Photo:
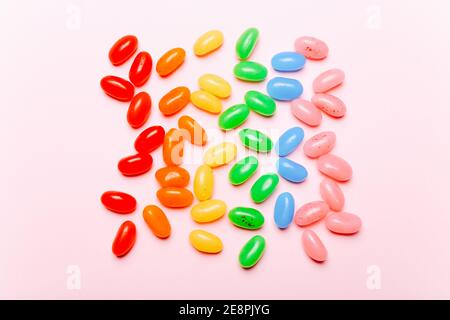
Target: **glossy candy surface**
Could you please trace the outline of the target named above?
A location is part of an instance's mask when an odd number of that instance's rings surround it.
[[[249,58],[253,51],[257,43],[259,37],[259,33],[258,29],[254,28],[249,28],[243,32],[239,38],[236,43],[236,53],[239,59],[242,60],[246,60]]]
[[[126,35],[115,42],[111,48],[109,52],[109,58],[112,64],[116,66],[120,65],[124,63],[136,52],[138,45],[138,40],[135,36],[131,35]]]
[[[342,70],[338,69],[331,69],[324,72],[317,76],[313,82],[313,89],[315,93],[325,93],[330,90],[340,85],[344,82],[345,74]]]
[[[297,119],[310,126],[313,127],[319,126],[322,120],[322,112],[311,102],[300,98],[292,101],[291,104],[291,112]]]
[[[273,143],[271,139],[267,136],[261,132],[257,130],[247,128],[240,131],[239,134],[240,139],[243,145],[248,148],[262,153],[266,153],[271,151],[273,147]]]
[[[281,158],[288,155],[295,151],[300,144],[303,140],[304,136],[304,130],[299,127],[292,127],[284,132],[279,138],[275,145],[275,149],[277,153]]]
[[[199,91],[192,92],[190,98],[191,102],[198,108],[207,112],[214,114],[218,114],[221,112],[222,108],[222,104],[221,100],[212,94],[203,90],[197,90]]]
[[[265,250],[266,244],[265,240],[261,235],[256,235],[249,240],[243,247],[240,252],[239,257],[239,262],[242,268],[250,268],[256,265],[263,255]]]
[[[186,54],[184,49],[180,48],[174,48],[165,53],[157,62],[156,69],[157,73],[162,77],[166,77],[173,73],[177,69],[182,65],[185,59]]]
[[[278,228],[283,229],[287,228],[292,222],[294,215],[295,205],[295,201],[291,193],[285,192],[279,195],[276,201],[274,209],[274,221]]]
[[[304,230],[302,237],[302,241],[303,247],[307,255],[312,259],[317,262],[324,262],[327,258],[328,253],[325,247],[320,239],[314,231],[310,230]]]
[[[129,78],[132,83],[137,87],[143,86],[147,82],[150,77],[153,63],[150,54],[144,51],[138,54],[134,60],[129,72]]]
[[[313,60],[321,60],[327,57],[329,49],[327,45],[323,41],[313,37],[305,36],[296,39],[295,44],[295,49],[298,53],[302,54],[307,58]]]
[[[191,205],[193,201],[193,196],[191,192],[186,188],[172,187],[163,187],[157,191],[157,197],[160,202],[165,206],[169,208],[183,208],[187,207]]]
[[[346,112],[346,106],[342,100],[335,96],[328,94],[315,94],[311,100],[314,105],[319,109],[330,116],[336,118],[340,118],[344,116]]]
[[[143,218],[148,226],[156,237],[163,239],[170,237],[171,232],[171,226],[167,217],[163,211],[157,206],[153,205],[147,205],[143,210]]]
[[[297,211],[295,215],[295,223],[299,226],[306,226],[314,223],[326,217],[329,211],[329,206],[323,201],[312,201],[301,206]]]
[[[336,136],[333,132],[329,131],[325,131],[317,134],[312,137],[306,141],[303,148],[305,155],[311,158],[317,158],[321,156],[330,152],[334,148],[336,141]]]
[[[155,174],[156,179],[162,187],[185,187],[188,185],[190,178],[189,172],[185,169],[178,166],[167,166],[169,167],[164,167],[157,170]]]
[[[219,116],[218,121],[219,127],[223,130],[231,130],[238,127],[244,123],[247,119],[250,113],[250,108],[245,104],[237,104],[227,109]]]
[[[135,176],[143,174],[147,172],[151,169],[153,163],[153,159],[151,155],[146,153],[137,153],[139,154],[132,155],[121,159],[118,164],[118,168],[121,173],[125,176]]]
[[[306,60],[303,55],[296,52],[280,52],[272,57],[271,64],[273,69],[280,72],[292,72],[300,70],[304,67]]]
[[[189,238],[191,245],[200,252],[213,254],[221,252],[223,248],[223,244],[220,238],[213,234],[203,230],[195,230],[190,233]]]
[[[165,163],[169,166],[176,166],[181,164],[182,162],[184,151],[184,136],[183,131],[178,129],[172,128],[167,133],[164,138],[163,149],[163,159]]]
[[[267,91],[270,96],[275,99],[281,101],[290,101],[296,99],[302,95],[303,91],[303,86],[298,80],[289,78],[281,77],[275,77],[270,80],[267,84]]]
[[[132,100],[128,109],[127,116],[127,120],[129,124],[132,128],[139,128],[145,124],[149,117],[151,109],[152,102],[150,96],[145,92],[140,92],[134,96]]]
[[[214,177],[213,170],[207,165],[202,165],[197,168],[194,179],[194,193],[198,200],[201,201],[209,200],[212,196],[214,187]]]
[[[258,161],[256,157],[252,156],[247,156],[234,164],[230,170],[228,175],[230,183],[234,185],[238,185],[242,184],[247,181],[250,177],[254,175],[258,167]]]
[[[319,171],[325,175],[333,179],[338,181],[343,182],[350,180],[352,176],[352,169],[350,165],[343,159],[335,155],[331,154],[327,154],[322,156],[318,158],[317,164]]]
[[[245,94],[245,103],[250,109],[259,114],[267,117],[271,116],[275,113],[276,109],[276,104],[274,100],[270,97],[260,92],[251,90]]]
[[[111,97],[115,99],[123,102],[127,102],[132,100],[134,95],[134,86],[128,81],[122,78],[115,76],[109,75],[111,76],[106,76],[102,78],[100,84],[104,92]]]
[[[101,199],[102,204],[110,211],[123,214],[127,214],[133,212],[136,208],[137,203],[134,197],[126,193],[118,191],[107,191],[102,194]]]
[[[252,200],[256,203],[261,203],[265,201],[269,197],[273,194],[279,182],[279,178],[277,174],[273,173],[269,173],[263,175],[258,178],[251,188],[250,192]]]
[[[226,164],[232,161],[236,158],[237,148],[235,144],[230,142],[223,142],[208,149],[205,154],[203,159],[204,163],[212,168],[218,167]]]
[[[294,161],[287,158],[279,158],[276,163],[276,167],[279,175],[288,181],[295,183],[300,183],[306,180],[308,173],[305,167],[299,164]]]
[[[218,30],[211,30],[200,36],[194,45],[194,53],[198,56],[204,56],[216,50],[222,46],[224,40],[223,33]]]
[[[126,221],[121,224],[118,230],[112,245],[112,251],[117,257],[121,257],[127,254],[133,247],[135,243],[136,239],[136,227],[134,223],[130,221]]]
[[[198,223],[207,223],[215,221],[221,218],[225,215],[227,208],[225,202],[220,200],[211,199],[211,200],[202,201],[192,207],[191,212],[191,216],[194,221]]]
[[[160,126],[151,126],[140,133],[136,139],[134,145],[136,150],[140,153],[149,153],[153,151],[163,144],[165,133],[164,128]]]
[[[253,208],[245,207],[236,207],[229,211],[228,217],[231,222],[236,226],[241,228],[250,230],[254,230],[258,229],[262,227],[264,223],[264,217],[260,211]]]
[[[259,63],[252,61],[242,61],[237,64],[234,68],[234,73],[235,77],[241,80],[251,82],[260,82],[264,80],[267,76],[268,72],[266,67]]]
[[[345,202],[345,198],[343,193],[341,189],[337,183],[333,180],[328,178],[324,178],[320,184],[319,188],[322,199],[327,203],[331,210],[336,211],[340,211],[343,209]]]
[[[203,74],[198,80],[199,87],[203,90],[212,94],[219,98],[228,98],[231,94],[231,87],[229,83],[225,80],[217,75],[211,74]]]
[[[162,97],[159,103],[159,108],[162,114],[166,116],[170,116],[175,114],[181,111],[190,101],[190,91],[187,87],[181,86],[175,88],[171,90]]]
[[[190,141],[192,144],[197,145],[204,146],[207,142],[207,135],[205,129],[196,121],[191,117],[186,115],[179,118],[178,123],[178,127],[183,130],[184,135],[186,140]]]
[[[326,227],[331,231],[335,233],[348,235],[356,233],[360,230],[361,226],[361,219],[357,216],[353,214],[349,213],[341,212],[334,212],[327,216],[325,221]]]

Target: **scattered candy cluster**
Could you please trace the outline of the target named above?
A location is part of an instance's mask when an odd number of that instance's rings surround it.
[[[153,164],[152,151],[163,145],[163,159],[167,166],[156,170],[155,177],[161,186],[156,195],[162,206],[170,208],[185,208],[191,206],[195,196],[199,202],[191,208],[191,218],[199,224],[214,222],[228,213],[225,201],[213,199],[214,177],[213,169],[236,160],[237,148],[234,143],[224,142],[208,149],[204,155],[203,164],[196,169],[194,180],[194,195],[187,188],[190,178],[189,172],[182,167],[184,142],[188,141],[192,144],[202,146],[207,143],[207,131],[190,116],[181,116],[178,121],[178,128],[171,128],[166,132],[162,126],[151,126],[140,133],[135,141],[136,154],[121,159],[118,164],[119,171],[126,176],[140,175],[150,170]],[[313,87],[315,94],[310,101],[300,99],[304,87],[298,80],[284,77],[276,77],[267,82],[267,94],[251,90],[245,94],[244,103],[235,105],[222,112],[222,99],[231,96],[231,85],[218,75],[205,74],[198,79],[199,90],[192,92],[186,87],[177,87],[167,93],[159,102],[159,109],[164,116],[174,116],[190,103],[211,114],[219,114],[218,125],[223,131],[232,130],[242,125],[252,112],[269,118],[276,112],[276,101],[291,101],[291,113],[306,125],[315,127],[320,125],[323,113],[335,118],[344,117],[347,108],[339,98],[327,92],[342,84],[346,75],[340,70],[332,69],[321,74],[314,80]],[[337,141],[334,132],[324,131],[310,138],[303,146],[306,157],[317,158],[318,170],[326,176],[320,184],[320,193],[323,200],[306,203],[295,212],[295,198],[288,192],[281,193],[276,200],[274,211],[274,222],[281,230],[286,228],[294,221],[299,227],[305,227],[323,219],[328,229],[337,234],[354,234],[360,230],[361,222],[359,217],[353,214],[342,212],[345,202],[343,193],[337,182],[349,181],[352,176],[352,169],[344,159],[330,153]],[[276,165],[278,172],[261,175],[251,187],[250,195],[255,204],[262,203],[273,194],[279,183],[279,176],[292,183],[301,183],[307,178],[308,172],[304,167],[286,157],[298,148],[304,138],[304,130],[299,127],[293,127],[284,132],[275,144],[268,136],[257,130],[246,128],[239,131],[239,138],[245,147],[258,153],[270,153],[274,147],[279,158]],[[101,81],[101,86],[106,94],[120,101],[130,102],[127,119],[131,127],[138,128],[143,126],[149,118],[152,102],[148,92],[134,94],[135,88],[144,85],[149,78],[152,70],[152,59],[149,53],[142,51],[136,55],[129,72],[129,81],[115,76],[106,76]],[[296,72],[303,68],[307,60],[322,60],[328,56],[328,47],[323,41],[310,37],[300,37],[295,42],[295,51],[279,53],[273,56],[271,63],[274,70],[281,72]],[[258,41],[259,31],[255,28],[250,28],[241,35],[236,44],[236,54],[239,60],[234,69],[234,76],[242,81],[259,82],[266,80],[268,69],[258,62],[248,61]],[[229,221],[237,227],[250,230],[260,229],[265,223],[264,215],[257,209],[246,207],[235,207],[228,211]],[[143,210],[143,218],[155,236],[164,239],[171,235],[171,226],[166,214],[157,205],[148,205]],[[116,191],[107,191],[101,197],[101,201],[106,208],[117,213],[126,214],[136,210],[136,199],[127,193]],[[123,64],[137,52],[138,40],[133,36],[125,36],[115,43],[109,53],[110,62],[116,66]],[[117,257],[123,256],[131,250],[136,238],[136,228],[133,222],[125,221],[120,227],[114,240],[112,250]],[[229,180],[232,185],[241,185],[257,172],[258,159],[251,155],[236,162],[229,171]],[[239,255],[240,265],[244,268],[253,267],[263,255],[265,248],[265,239],[257,234],[244,245]],[[190,242],[199,252],[218,253],[222,251],[223,245],[220,237],[203,230],[195,230],[190,233]],[[184,62],[186,54],[182,48],[173,48],[166,53],[157,61],[156,70],[160,77],[167,77],[178,69]],[[201,36],[194,44],[194,54],[200,57],[205,56],[220,48],[223,42],[223,33],[213,29]],[[308,256],[319,263],[327,259],[327,250],[317,235],[311,230],[305,230],[302,237],[303,247]]]

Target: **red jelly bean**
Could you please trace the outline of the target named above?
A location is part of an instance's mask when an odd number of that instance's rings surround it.
[[[129,72],[129,79],[135,86],[139,87],[145,84],[148,80],[150,76],[152,68],[152,59],[149,53],[143,51],[138,54],[134,60]]]
[[[127,120],[131,127],[138,128],[145,124],[149,117],[152,103],[150,96],[145,92],[140,92],[133,98],[130,104],[127,115]]]
[[[101,81],[101,86],[105,93],[115,99],[126,102],[131,101],[134,95],[134,86],[128,81],[122,78],[115,76],[109,75],[111,76],[105,76]]]
[[[124,63],[136,52],[138,45],[138,40],[135,36],[131,35],[127,35],[119,39],[112,47],[109,52],[109,58],[112,64],[116,66],[120,65]]]
[[[112,252],[118,257],[124,256],[131,250],[135,243],[136,237],[136,227],[134,223],[130,221],[126,221],[122,223],[118,230],[112,246]]]
[[[153,162],[153,157],[149,154],[141,153],[126,157],[120,160],[118,164],[118,168],[121,173],[126,176],[135,176],[143,174],[147,172],[151,169]]]
[[[153,151],[163,144],[165,133],[164,128],[160,126],[153,126],[144,130],[136,139],[135,144],[135,148],[138,153],[149,153]]]
[[[106,208],[111,211],[118,213],[125,214],[133,212],[136,208],[137,203],[134,197],[126,193],[118,191],[106,191],[101,197],[101,201]]]

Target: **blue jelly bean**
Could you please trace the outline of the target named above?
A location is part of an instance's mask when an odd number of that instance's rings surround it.
[[[279,175],[288,181],[296,183],[303,182],[307,178],[308,174],[306,168],[299,164],[287,158],[278,158],[276,165]]]
[[[288,227],[291,223],[293,219],[295,207],[295,202],[292,194],[288,192],[283,192],[285,193],[280,194],[277,199],[275,204],[274,211],[274,219],[275,223],[280,229],[284,229]]]
[[[303,55],[296,52],[280,52],[272,57],[271,63],[274,70],[282,72],[292,72],[300,70],[304,67],[306,60]]]
[[[278,140],[275,145],[275,149],[278,155],[282,157],[286,156],[294,151],[299,146],[302,141],[304,137],[304,130],[299,127],[292,127],[283,133]]]
[[[303,87],[301,83],[297,80],[289,78],[281,77],[275,77],[268,82],[267,87],[267,91],[269,95],[273,98],[277,100],[284,101],[290,101],[300,97],[303,91]]]

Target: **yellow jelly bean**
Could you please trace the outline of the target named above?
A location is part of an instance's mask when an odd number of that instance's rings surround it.
[[[208,200],[212,197],[214,181],[213,170],[207,165],[202,165],[198,167],[198,168],[195,174],[194,181],[194,193],[198,200],[203,201]]]
[[[211,233],[201,230],[195,230],[190,233],[189,238],[192,246],[196,249],[201,252],[208,253],[218,253],[222,251],[223,245],[221,239],[215,235]]]
[[[205,155],[203,160],[205,164],[213,168],[221,166],[226,164],[230,162],[236,158],[237,148],[235,144],[230,142],[224,142],[212,147],[206,151]]]
[[[228,98],[231,94],[231,87],[229,83],[225,80],[217,75],[211,74],[204,74],[199,78],[198,82],[201,89],[210,93],[220,98]]]
[[[206,223],[214,221],[219,219],[225,215],[226,211],[226,205],[224,201],[211,199],[213,200],[202,201],[191,208],[191,216],[194,221],[198,223]]]
[[[218,114],[221,112],[222,108],[222,101],[212,94],[206,91],[202,90],[197,90],[199,91],[192,92],[190,97],[191,101],[194,105],[200,109],[214,114]]]
[[[217,30],[212,30],[207,32],[198,38],[194,45],[194,53],[198,56],[203,56],[208,54],[216,50],[220,47],[222,46],[224,39],[222,32]]]

